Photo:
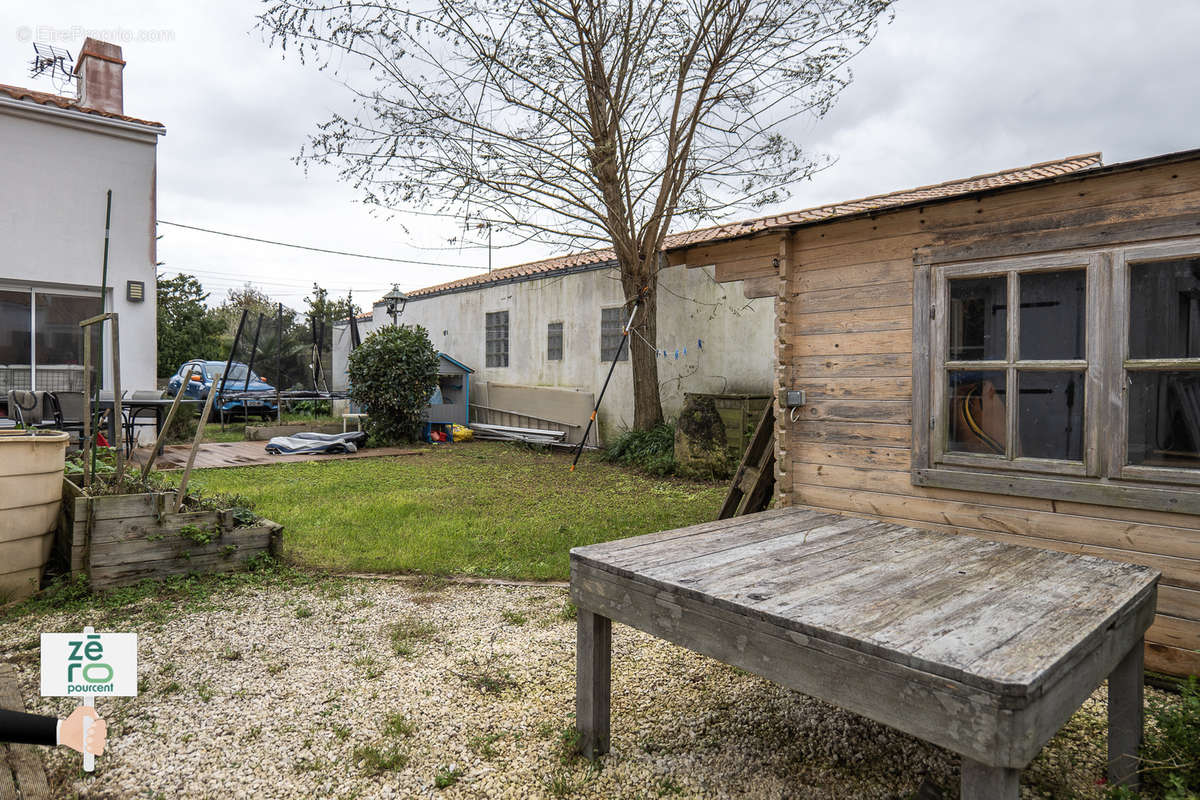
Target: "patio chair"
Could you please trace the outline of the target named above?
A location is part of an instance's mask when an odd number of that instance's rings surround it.
[[[137,445],[137,428],[151,426],[157,436],[157,422],[158,416],[154,408],[132,408],[140,401],[152,401],[161,400],[163,396],[162,392],[158,390],[134,390],[123,397],[123,401],[130,404],[131,410],[124,412],[127,449],[130,450]],[[148,415],[153,418],[151,422],[138,423],[139,416],[143,418]]]
[[[13,389],[8,392],[7,398],[9,415],[20,424],[28,428],[61,428],[63,422],[62,413],[57,400],[52,393],[41,391],[32,391]]]
[[[72,443],[82,440],[82,434],[84,427],[84,393],[77,391],[59,391],[51,393],[59,407],[61,414],[61,429],[68,432],[72,435]]]

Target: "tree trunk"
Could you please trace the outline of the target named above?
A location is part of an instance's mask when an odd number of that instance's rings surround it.
[[[633,429],[638,430],[648,430],[663,422],[656,354],[657,276],[653,266],[642,262],[629,269],[621,266],[621,277],[624,294],[629,310],[643,287],[647,288],[643,302],[634,318],[628,344],[632,369],[634,402],[634,414]]]

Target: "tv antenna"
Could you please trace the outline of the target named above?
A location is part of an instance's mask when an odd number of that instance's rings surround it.
[[[59,94],[74,96],[76,86],[73,74],[73,59],[69,51],[45,43],[33,42],[35,56],[31,63],[30,77],[37,77],[45,76],[50,78]]]

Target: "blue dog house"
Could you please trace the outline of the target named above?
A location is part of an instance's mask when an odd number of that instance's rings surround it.
[[[426,441],[430,439],[429,435],[435,425],[443,427],[449,435],[449,425],[456,424],[466,426],[469,421],[469,377],[473,370],[460,362],[444,353],[439,352],[439,367],[438,382],[424,413]]]

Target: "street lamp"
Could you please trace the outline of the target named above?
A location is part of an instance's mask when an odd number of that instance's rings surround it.
[[[391,316],[392,320],[393,326],[397,326],[397,319],[402,313],[407,301],[407,296],[398,289],[398,285],[393,284],[393,289],[382,297],[387,305],[387,313]]]

